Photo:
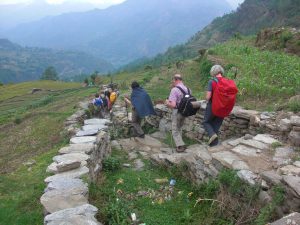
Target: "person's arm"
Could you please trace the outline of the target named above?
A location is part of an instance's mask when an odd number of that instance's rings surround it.
[[[205,98],[208,102],[211,98],[212,96],[212,88],[213,90],[212,86],[212,82],[214,81],[210,80],[208,83],[207,91],[206,94]]]
[[[206,94],[206,100],[209,101],[211,99],[212,93],[211,91],[207,91]]]
[[[176,90],[174,87],[171,91],[170,95],[168,99],[166,99],[165,104],[166,106],[173,109],[176,108],[176,100],[178,96],[177,95]]]
[[[172,101],[168,99],[165,101],[166,106],[170,108],[176,108],[176,102]]]
[[[126,103],[131,105],[132,104],[130,100],[129,100],[127,96],[124,96],[124,100]]]

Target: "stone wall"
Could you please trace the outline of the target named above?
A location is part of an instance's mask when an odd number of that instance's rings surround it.
[[[274,135],[278,139],[284,142],[287,142],[295,146],[300,146],[300,118],[299,113],[295,114],[290,112],[260,112],[252,110],[246,110],[240,107],[235,106],[230,116],[225,119],[220,130],[220,138],[223,140],[233,137],[240,137],[246,134],[255,135],[261,133],[266,133]],[[208,138],[202,124],[206,105],[205,101],[199,101],[200,107],[198,112],[195,116],[189,117],[186,120],[183,129],[187,137],[201,141],[206,141]],[[159,105],[154,106],[158,116],[147,120],[158,127],[162,132],[171,131],[171,110],[164,105],[159,104]]]
[[[51,225],[57,224],[102,225],[95,218],[98,209],[88,203],[88,184],[81,179],[84,177],[95,183],[102,168],[102,161],[107,155],[111,153],[110,136],[108,131],[109,120],[103,119],[94,119],[86,120],[84,112],[88,104],[86,103],[80,103],[81,109],[71,116],[65,122],[65,129],[72,137],[69,145],[64,147],[59,150],[59,154],[53,158],[53,163],[47,167],[47,172],[54,174],[45,179],[47,186],[40,200],[45,212],[44,224]]]

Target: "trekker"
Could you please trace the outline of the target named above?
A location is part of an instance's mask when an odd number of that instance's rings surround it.
[[[98,93],[96,93],[92,103],[93,103],[95,111],[95,115],[101,117],[99,118],[103,118],[103,102],[101,98]]]
[[[109,97],[110,105],[110,109],[112,109],[112,107],[114,104],[117,98],[117,93],[111,88],[109,88],[108,92],[109,90]]]
[[[210,73],[212,79],[209,80],[206,95],[207,104],[205,112],[203,124],[205,129],[208,134],[209,138],[209,139],[208,143],[210,147],[218,145],[218,133],[221,126],[224,118],[222,117],[217,116],[212,113],[212,99],[215,88],[215,87],[217,83],[216,79],[222,78],[224,73],[224,69],[219,65],[215,65],[211,68]]]
[[[165,102],[166,106],[172,109],[172,134],[176,147],[176,151],[179,152],[184,152],[186,148],[185,144],[183,141],[181,132],[183,124],[184,124],[185,117],[179,113],[177,107],[179,104],[182,98],[184,97],[183,94],[178,87],[183,88],[184,92],[188,93],[188,89],[183,83],[182,77],[180,74],[176,74],[173,76],[172,83],[172,88],[169,97]]]
[[[141,122],[142,118],[143,118],[150,115],[156,115],[153,106],[151,99],[146,91],[135,81],[133,81],[131,85],[132,91],[130,98],[130,100],[125,96],[124,98],[125,102],[132,105],[132,125],[134,129],[135,135],[136,136],[142,138],[144,138],[145,135],[143,129],[142,131]]]

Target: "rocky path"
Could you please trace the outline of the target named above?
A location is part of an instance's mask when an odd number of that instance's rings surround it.
[[[155,163],[170,166],[185,163],[188,167],[188,174],[191,180],[196,183],[202,183],[213,177],[217,176],[220,171],[225,168],[236,170],[239,177],[252,185],[257,185],[261,186],[260,200],[264,203],[270,202],[271,196],[270,192],[272,186],[280,184],[284,186],[287,194],[285,205],[281,210],[282,215],[295,211],[300,211],[300,154],[298,149],[281,142],[270,134],[245,135],[239,138],[234,138],[224,141],[218,146],[210,148],[205,143],[188,146],[187,150],[183,153],[176,153],[172,147],[166,145],[162,141],[166,136],[165,132],[157,132],[142,138],[131,138],[115,140],[111,142],[106,131],[111,121],[104,119],[93,119],[84,121],[84,126],[79,129],[74,126],[76,116],[73,116],[65,123],[77,133],[71,138],[68,146],[59,150],[59,154],[53,158],[53,162],[46,171],[55,174],[45,179],[47,186],[41,199],[46,215],[44,223],[53,225],[58,224],[100,224],[94,217],[97,212],[97,208],[88,204],[88,185],[80,178],[89,176],[91,180],[102,168],[101,160],[110,153],[110,147],[127,152],[129,159],[134,161],[134,167],[138,170],[143,169],[143,163],[138,155]],[[113,120],[125,123],[130,119],[123,107],[117,105]],[[300,224],[300,217],[298,212],[271,224]],[[290,221],[295,223],[284,223]]]
[[[70,143],[68,146],[64,147],[59,150],[59,155],[53,157],[53,163],[47,167],[47,172],[54,174],[45,179],[47,186],[40,200],[45,212],[44,224],[51,225],[65,224],[96,225],[101,225],[94,217],[98,210],[97,208],[89,204],[88,203],[88,184],[80,178],[89,176],[90,170],[88,164],[101,139],[102,131],[106,130],[111,121],[104,119],[91,119],[84,121],[84,126],[76,132],[75,136],[70,139]],[[106,154],[104,151],[102,155]]]

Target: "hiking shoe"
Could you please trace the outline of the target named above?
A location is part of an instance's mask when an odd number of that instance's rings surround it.
[[[141,135],[137,136],[140,138],[145,138],[145,134],[143,134]]]
[[[217,134],[213,134],[210,138],[208,142],[208,146],[209,145],[218,138]]]
[[[186,147],[184,146],[179,146],[176,148],[176,152],[181,153],[185,151],[186,149]]]

